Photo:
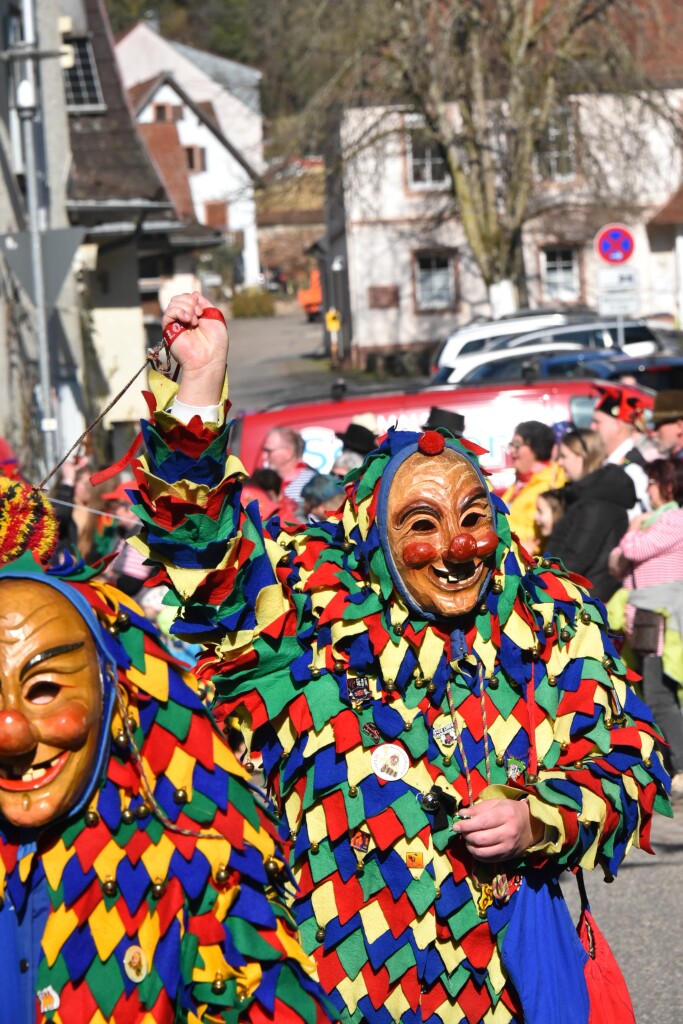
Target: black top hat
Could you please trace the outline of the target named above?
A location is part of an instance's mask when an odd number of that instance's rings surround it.
[[[337,432],[337,436],[342,441],[344,448],[358,453],[363,456],[374,450],[377,446],[376,438],[373,432],[369,429],[358,423],[350,422],[344,433]]]
[[[431,407],[427,421],[423,426],[423,430],[435,429],[441,427],[447,429],[456,437],[461,437],[465,429],[465,419],[463,415],[459,413],[438,407]]]
[[[656,424],[660,424],[668,421],[672,422],[683,418],[683,390],[664,390],[657,393],[652,412],[652,421]]]

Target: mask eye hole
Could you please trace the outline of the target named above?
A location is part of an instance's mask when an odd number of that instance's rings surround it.
[[[483,512],[473,510],[466,513],[461,522],[462,528],[469,529],[473,529],[485,519],[485,516]]]
[[[36,705],[45,705],[53,702],[57,697],[61,690],[61,685],[50,681],[42,680],[31,684],[28,689],[25,695],[26,702]]]

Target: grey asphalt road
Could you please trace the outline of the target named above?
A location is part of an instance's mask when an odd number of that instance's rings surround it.
[[[320,323],[308,323],[295,305],[286,314],[270,318],[241,319],[229,321],[230,345],[228,364],[231,396],[235,412],[266,408],[276,405],[330,398],[332,385],[343,376],[346,382],[349,394],[380,390],[399,390],[427,385],[427,377],[379,379],[353,372],[341,373],[332,369],[323,349],[323,329]]]
[[[631,849],[614,882],[605,885],[601,871],[584,873],[589,896],[595,919],[610,943],[627,980],[635,1008],[637,1024],[683,1024],[683,802],[679,802],[674,819],[656,818],[653,829],[654,857],[639,850]],[[236,411],[329,396],[332,383],[339,377],[322,356],[322,325],[308,323],[296,312],[270,319],[238,320],[230,323],[231,347],[229,359],[230,391]],[[579,902],[575,880],[568,875],[562,889],[577,921]],[[349,380],[350,389],[386,388],[387,382]],[[418,383],[397,379],[392,384],[397,388]]]

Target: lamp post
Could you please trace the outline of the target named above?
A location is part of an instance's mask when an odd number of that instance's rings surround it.
[[[22,127],[23,138],[28,225],[31,247],[31,260],[35,308],[35,323],[39,362],[41,421],[46,469],[50,470],[55,465],[57,458],[56,432],[57,422],[53,408],[50,360],[45,303],[45,290],[36,170],[34,130],[38,104],[36,86],[35,61],[37,57],[34,13],[32,0],[22,0],[23,41],[22,49],[25,53],[25,59],[22,63],[22,76],[17,88],[16,103]]]

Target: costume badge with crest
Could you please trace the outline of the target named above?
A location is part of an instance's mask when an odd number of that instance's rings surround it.
[[[433,727],[433,733],[434,739],[441,752],[445,753],[451,750],[454,746],[456,742],[456,732],[454,724],[450,718],[444,715],[440,715],[435,721]]]

